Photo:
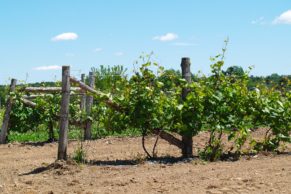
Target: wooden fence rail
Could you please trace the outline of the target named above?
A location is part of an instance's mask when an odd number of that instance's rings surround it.
[[[22,103],[32,108],[34,108],[38,105],[37,104],[27,99],[23,98],[21,98]]]
[[[105,96],[108,94],[98,91],[82,82],[77,79],[73,77],[70,77],[71,82],[72,82],[79,85],[79,87],[86,91],[87,92],[94,94],[99,97],[101,96]],[[108,106],[113,109],[119,111],[124,111],[124,108],[123,108],[119,105],[114,102],[110,99],[104,99],[104,101],[107,105]]]
[[[62,92],[62,87],[28,87],[24,88],[25,93],[26,92],[35,93],[55,93]],[[75,92],[82,93],[82,89],[78,87],[72,87],[70,90],[70,91]]]

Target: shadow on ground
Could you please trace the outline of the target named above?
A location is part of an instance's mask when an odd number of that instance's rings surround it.
[[[20,144],[24,146],[29,146],[40,147],[45,146],[45,145],[57,142],[57,140],[47,140],[49,141],[37,142],[24,142]]]
[[[117,166],[115,167],[122,166],[135,166],[141,164],[149,163],[156,164],[166,164],[185,163],[190,162],[199,158],[197,157],[190,158],[174,157],[156,157],[158,158],[150,159],[143,158],[141,159],[121,160],[93,160],[87,161],[83,164],[85,165],[94,166]],[[32,170],[32,171],[18,175],[20,176],[24,176],[38,174],[44,173],[44,172],[56,169],[71,169],[67,167],[71,167],[80,165],[78,164],[74,161],[71,159],[67,161],[57,161],[53,163],[46,166],[42,166]]]
[[[200,160],[198,156],[195,156],[191,158],[175,157],[159,157],[151,159],[144,158],[140,158],[127,160],[93,160],[87,161],[82,165],[95,166],[117,166],[115,167],[122,166],[135,166],[141,164],[149,163],[150,164],[170,164],[168,165],[179,163],[187,163]],[[46,166],[39,167],[31,171],[26,173],[20,174],[20,176],[24,176],[28,175],[39,174],[48,171],[56,169],[61,169],[70,170],[69,166],[70,167],[79,166],[74,160],[70,159],[67,161],[56,161],[53,163]],[[242,157],[246,157],[247,159],[255,155],[256,154],[248,154],[240,155],[240,157],[234,156],[232,155],[234,154],[225,154],[221,159],[220,161],[230,161],[234,162],[239,160],[241,156]],[[275,153],[267,152],[263,152],[259,154],[262,155],[272,155],[270,154],[279,155],[291,155],[291,152],[285,152]]]

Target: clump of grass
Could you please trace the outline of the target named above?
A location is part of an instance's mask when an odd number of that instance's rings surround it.
[[[86,163],[86,152],[83,146],[83,143],[81,142],[74,151],[72,159],[79,164],[83,164]]]
[[[133,159],[135,164],[144,164],[145,163],[147,159],[143,154],[139,153],[135,156],[134,155],[134,159]]]

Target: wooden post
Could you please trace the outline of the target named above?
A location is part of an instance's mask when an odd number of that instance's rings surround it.
[[[86,99],[85,90],[84,93],[81,94],[81,99],[80,108],[82,111],[85,110]],[[81,82],[85,83],[85,74],[82,74],[81,77]]]
[[[7,139],[8,129],[9,125],[10,115],[12,107],[13,100],[11,96],[9,96],[8,100],[7,98],[6,108],[3,120],[3,122],[0,135],[0,144],[5,144]],[[16,79],[12,79],[11,81],[10,88],[10,93],[15,91],[17,81]]]
[[[54,142],[55,141],[54,132],[54,122],[55,121],[51,120],[48,122],[49,133],[49,137],[48,142]]]
[[[87,118],[86,125],[84,135],[84,139],[87,140],[91,139],[92,137],[92,121],[88,119]],[[93,103],[93,96],[91,95],[87,95],[86,100],[86,112],[88,117],[91,113],[91,111]],[[93,72],[89,72],[89,86],[92,88],[94,88],[95,82],[95,78]]]
[[[190,131],[189,132],[182,135],[182,141],[184,145],[182,149],[182,153],[183,157],[187,157],[185,158],[192,157],[193,155],[193,145],[192,132]],[[191,66],[190,58],[182,58],[181,66],[182,70],[182,78],[183,78],[189,83],[191,83],[191,75],[190,64]],[[182,99],[183,101],[186,100],[187,94],[189,93],[189,89],[187,88],[183,88],[182,93]]]
[[[68,66],[63,66],[62,69],[62,98],[61,102],[60,119],[60,127],[59,138],[58,151],[58,155],[57,159],[60,160],[67,160],[67,153],[68,135],[69,115],[70,92],[70,67]]]

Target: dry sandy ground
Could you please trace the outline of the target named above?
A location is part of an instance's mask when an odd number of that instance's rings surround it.
[[[187,162],[183,161],[171,162],[165,163],[169,160],[160,160],[163,162],[158,162],[142,161],[145,156],[141,147],[141,138],[109,138],[86,142],[84,146],[87,152],[87,158],[91,160],[91,164],[83,165],[78,165],[71,163],[58,162],[54,163],[56,158],[57,148],[56,143],[42,145],[30,144],[9,144],[0,146],[0,193],[24,193],[28,194],[41,193],[51,194],[56,193],[153,193],[271,193],[291,193],[291,154],[285,154],[281,155],[263,154],[252,156],[244,157],[235,162],[222,162],[206,163],[196,159]],[[164,157],[173,156],[178,157],[180,154],[178,149],[161,140],[158,145],[158,155]],[[200,147],[207,138],[206,134],[194,138],[194,147]],[[78,144],[77,142],[70,142],[69,147],[69,152],[71,155]],[[154,138],[152,137],[147,139],[148,145],[152,145]],[[132,164],[136,162],[140,162],[137,164]]]

